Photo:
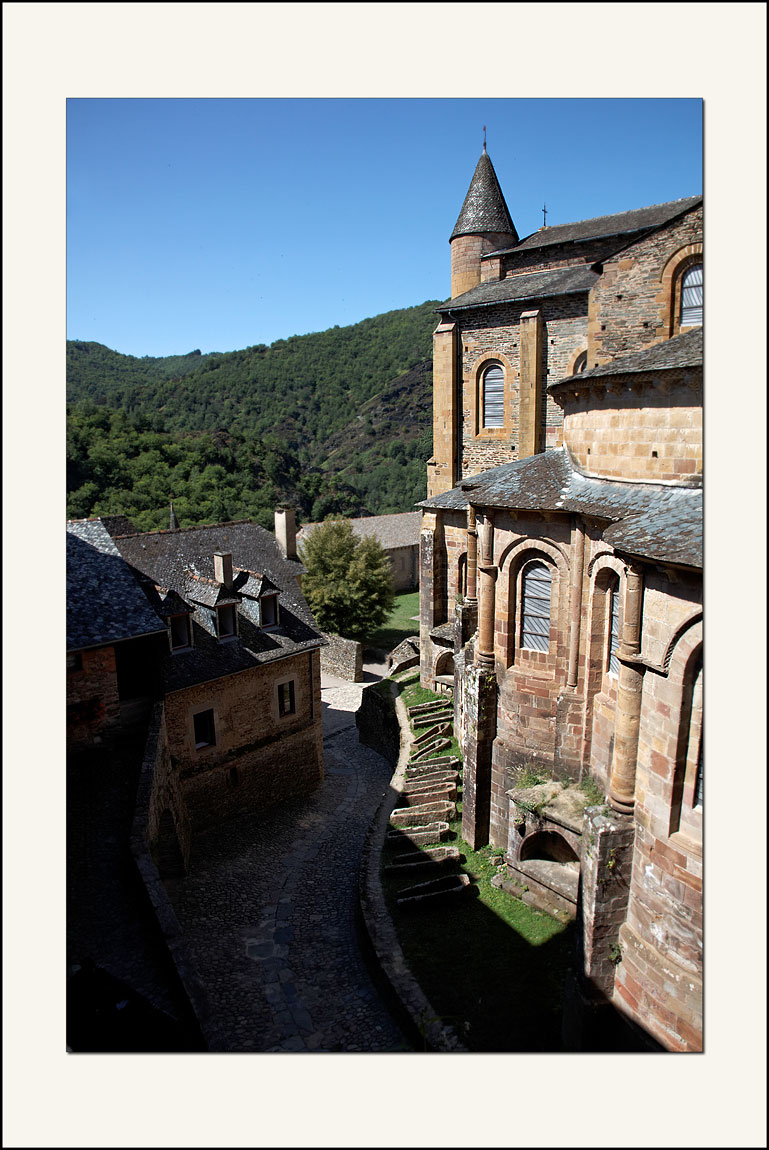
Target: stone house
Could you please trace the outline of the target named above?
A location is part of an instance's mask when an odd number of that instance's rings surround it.
[[[539,892],[545,905],[566,907],[578,920],[579,1011],[583,1021],[608,1003],[638,1032],[667,1050],[698,1051],[702,1044],[702,239],[700,198],[547,229],[519,242],[485,150],[452,238],[452,293],[436,330],[434,440],[428,499],[422,505],[420,634],[422,683],[431,688],[454,687],[456,720],[464,751],[463,836],[472,844],[505,848],[507,888]],[[604,804],[573,803],[578,784],[588,780],[608,798]],[[522,786],[534,774],[543,782]]]
[[[286,557],[270,533],[249,521],[144,533],[126,532],[125,521],[107,532],[108,520],[68,523],[68,536],[79,544],[70,574],[72,586],[98,564],[101,601],[122,619],[129,605],[134,639],[144,639],[144,647],[133,646],[122,683],[119,669],[105,682],[104,707],[114,726],[120,722],[120,708],[162,701],[150,812],[149,838],[167,869],[187,861],[194,831],[216,821],[310,791],[323,780],[319,651],[323,641],[300,589],[301,563]],[[89,583],[72,600],[74,615],[89,611]],[[75,630],[70,648],[75,651],[82,638]],[[109,559],[94,559],[82,545]]]
[[[420,513],[416,511],[350,519],[354,533],[361,538],[372,536],[378,540],[388,556],[392,569],[394,591],[401,592],[416,590],[419,585],[419,559]],[[318,527],[318,523],[303,524],[297,533],[297,541],[299,545]]]

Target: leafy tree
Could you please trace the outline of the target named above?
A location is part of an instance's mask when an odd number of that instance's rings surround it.
[[[308,570],[302,581],[302,589],[319,626],[325,631],[357,639],[364,639],[382,625],[392,609],[393,597],[392,572],[388,557],[378,540],[372,537],[360,538],[356,536],[348,519],[328,520],[314,529],[301,549],[301,558]]]

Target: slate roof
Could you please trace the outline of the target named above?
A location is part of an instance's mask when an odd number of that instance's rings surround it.
[[[698,195],[633,210],[559,225],[549,226],[532,234],[510,249],[516,251],[535,249],[562,243],[583,241],[616,235],[622,236],[659,227],[701,203],[702,196]]]
[[[169,655],[164,662],[163,675],[166,692],[241,671],[295,653],[320,647],[324,642],[296,580],[296,573],[305,571],[301,564],[285,559],[272,534],[254,523],[243,521],[210,526],[144,533],[117,538],[114,543],[123,557],[144,581],[148,595],[158,597],[154,586],[175,591],[188,602],[193,595],[193,649]],[[238,601],[238,636],[221,642],[216,638],[210,613],[218,603]],[[250,596],[274,589],[278,593],[280,626],[264,630],[259,625],[258,605]],[[213,556],[216,551],[233,553],[233,588],[222,595],[222,588],[215,582]]]
[[[702,487],[627,482],[586,477],[575,466],[566,448],[562,447],[495,468],[467,478],[455,489],[418,504],[427,509],[465,510],[470,500],[474,506],[516,510],[555,511],[576,513],[608,521],[603,536],[612,546],[642,558],[696,568],[702,568]]]
[[[106,645],[132,638],[165,631],[165,625],[153,609],[99,519],[67,522],[66,590],[67,594],[67,650],[72,651]]]
[[[701,367],[703,363],[703,329],[699,327],[663,341],[641,351],[626,355],[575,376],[571,376],[548,385],[548,391],[563,385],[567,385],[572,388],[590,384],[592,380],[614,375],[636,374],[692,367]]]
[[[420,512],[409,512],[366,517],[350,520],[354,533],[361,538],[372,536],[376,537],[385,549],[390,549],[409,546],[418,546],[420,537],[421,517]],[[309,523],[302,526],[297,535],[297,542],[303,542],[321,523]]]
[[[514,237],[514,242],[518,241],[518,235],[509,212],[490,158],[487,153],[484,146],[484,150],[478,162],[461,210],[450,239],[467,234],[480,234],[488,232],[509,233]]]
[[[435,311],[441,312],[489,306],[526,299],[536,299],[588,292],[600,276],[586,265],[579,265],[517,274],[499,280],[482,283],[452,299],[448,300]]]

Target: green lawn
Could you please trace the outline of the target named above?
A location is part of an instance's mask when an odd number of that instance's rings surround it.
[[[457,819],[450,824],[449,842],[461,849],[461,869],[470,876],[474,888],[472,896],[407,912],[395,906],[395,896],[408,880],[383,875],[385,893],[402,948],[412,971],[439,1016],[452,1024],[468,1049],[479,1052],[558,1051],[562,1049],[560,1030],[564,981],[573,955],[573,923],[565,925],[491,885],[491,879],[497,872],[495,861],[503,852],[498,848],[484,847],[474,852],[461,837],[461,801]],[[406,706],[443,697],[419,687],[418,676],[406,675],[398,683]],[[426,881],[427,875],[409,881]]]
[[[388,653],[407,637],[419,634],[419,620],[412,617],[419,615],[419,592],[415,591],[396,595],[391,613],[383,626],[369,636],[365,645]]]

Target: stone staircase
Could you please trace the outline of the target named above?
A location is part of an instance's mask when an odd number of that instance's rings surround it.
[[[392,811],[386,845],[396,852],[385,870],[391,876],[410,878],[428,874],[432,876],[401,888],[396,895],[397,905],[403,908],[421,906],[467,893],[471,886],[469,877],[460,871],[460,851],[455,847],[441,845],[449,834],[449,820],[456,819],[458,794],[461,779],[459,758],[439,752],[450,749],[453,733],[453,708],[449,697],[406,709],[415,736],[401,791],[401,804]]]

